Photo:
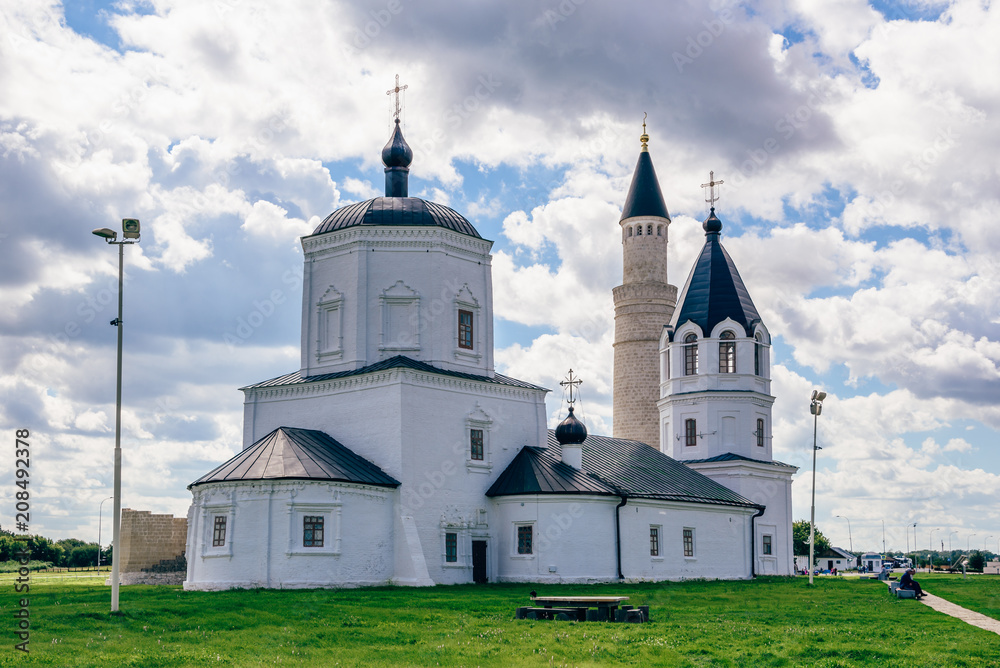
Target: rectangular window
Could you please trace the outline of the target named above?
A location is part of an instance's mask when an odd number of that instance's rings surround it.
[[[459,347],[465,349],[473,349],[473,312],[459,309],[458,316]]]
[[[683,541],[684,557],[694,557],[694,540],[693,536],[694,530],[686,527],[683,531]]]
[[[484,458],[484,438],[482,429],[470,429],[470,455],[472,460],[482,461]]]
[[[685,419],[685,446],[697,446],[697,434],[696,419]]]
[[[214,547],[220,547],[225,545],[226,539],[226,534],[227,516],[214,516],[213,540],[212,545]]]
[[[759,342],[755,342],[754,349],[754,355],[755,375],[760,376],[761,374],[761,345]]]
[[[528,555],[533,554],[532,537],[533,529],[532,525],[523,525],[517,527],[517,553],[521,555]]]
[[[721,341],[719,344],[719,373],[735,373],[736,351],[736,346],[734,341]]]
[[[655,526],[650,526],[650,556],[656,557],[660,555],[659,534],[659,527]]]
[[[756,438],[758,447],[764,447],[765,443],[764,426],[764,419],[757,419],[757,427]]]
[[[457,563],[457,533],[446,533],[445,540],[446,558],[446,562],[451,563]]]
[[[698,348],[697,343],[692,343],[684,346],[685,375],[696,375],[698,372]]]
[[[324,516],[304,516],[303,527],[303,547],[323,547],[324,543]]]
[[[763,546],[762,553],[765,555],[772,555],[772,535],[763,535]]]

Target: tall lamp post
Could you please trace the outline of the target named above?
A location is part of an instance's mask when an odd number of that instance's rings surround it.
[[[100,572],[102,546],[101,537],[103,503],[110,499],[114,499],[113,495],[112,497],[103,498],[99,506],[99,526],[98,555],[97,564],[98,568],[98,572]]]
[[[971,549],[970,547],[971,543],[971,537],[972,537],[978,534],[972,533],[974,534],[970,534],[967,540],[967,553],[972,550]]]
[[[884,519],[881,520],[882,524],[882,528],[883,548],[883,555],[881,556],[885,557],[886,556],[886,552],[885,529],[885,524]]]
[[[934,528],[929,533],[929,557],[928,555],[929,562],[928,571],[929,573],[933,566],[933,533],[939,529]]]
[[[846,519],[848,524],[849,530],[849,544],[851,553],[853,554],[853,547],[851,527],[849,519],[845,516],[836,515],[835,517],[840,518]]]
[[[825,399],[828,393],[821,391],[813,390],[811,397],[810,412],[814,417],[814,435],[812,465],[811,513],[810,518],[809,557],[809,585],[813,584],[814,545],[815,529],[815,489],[816,467],[816,453],[819,448],[817,445],[817,425],[818,417],[822,411],[822,403]]]
[[[117,242],[117,233],[107,228],[93,229],[93,234],[105,239],[108,244],[119,246],[118,317],[109,324],[117,327],[117,373],[116,396],[116,434],[114,454],[113,511],[113,546],[111,584],[112,589],[111,604],[111,612],[119,611],[119,588],[121,509],[121,422],[122,388],[123,314],[123,268],[124,246],[139,242],[140,233],[140,222],[136,219],[122,219],[123,239]]]
[[[949,553],[952,551],[952,543],[951,538],[952,536],[957,534],[959,532],[955,531],[951,531],[949,535]],[[950,555],[949,554],[949,559],[950,559]]]
[[[990,535],[984,541],[984,546],[983,551],[985,552],[987,549],[987,544],[989,540],[994,536]]]

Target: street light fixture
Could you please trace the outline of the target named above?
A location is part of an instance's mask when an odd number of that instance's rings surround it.
[[[112,589],[111,602],[111,612],[117,612],[119,608],[119,575],[121,551],[120,546],[121,514],[121,417],[122,395],[123,308],[123,268],[124,246],[139,242],[140,224],[137,219],[122,219],[123,241],[117,241],[117,232],[107,228],[93,229],[93,234],[104,239],[109,244],[119,246],[118,317],[109,324],[117,327],[117,372],[116,395],[116,431],[114,455],[113,520],[113,544],[111,585]]]
[[[815,533],[815,489],[816,467],[816,451],[820,449],[817,445],[817,420],[822,411],[822,403],[825,399],[828,393],[822,391],[814,390],[811,395],[810,412],[814,417],[814,430],[812,466],[812,481],[809,550],[809,585],[813,584],[814,543]]]
[[[882,528],[883,546],[883,557],[887,556],[886,555],[886,551],[885,530],[885,524],[884,519],[881,520],[882,524]]]
[[[949,554],[952,550],[952,543],[951,538],[952,536],[957,534],[959,532],[955,531],[951,531],[949,535]]]
[[[99,525],[98,556],[97,563],[98,569],[98,573],[100,572],[102,544],[101,539],[102,516],[103,508],[103,503],[109,500],[114,498],[114,496],[103,499],[99,505]]]
[[[853,547],[851,527],[849,518],[845,516],[836,515],[835,517],[846,519],[848,524],[849,530],[849,539],[850,551],[853,555]]]
[[[984,541],[984,546],[983,551],[985,552],[987,549],[987,544],[989,540],[990,539],[994,536],[990,535]]]
[[[968,553],[971,549],[970,547],[971,543],[971,537],[972,537],[978,534],[972,533],[974,534],[970,534],[967,540],[967,551]]]
[[[929,556],[928,554],[929,565],[928,570],[930,571],[933,566],[933,533],[939,529],[935,528],[929,532]]]

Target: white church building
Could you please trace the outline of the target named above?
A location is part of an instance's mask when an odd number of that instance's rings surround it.
[[[770,337],[719,237],[722,224],[713,212],[705,222],[706,243],[682,291],[666,284],[667,211],[643,136],[640,156],[621,220],[625,282],[616,289],[615,437],[589,435],[572,411],[554,432],[546,425],[545,388],[494,371],[491,246],[463,216],[446,206],[407,196],[411,154],[398,121],[384,150],[386,195],[337,209],[303,240],[304,270],[300,368],[290,374],[244,387],[244,450],[188,486],[194,498],[188,516],[186,589],[346,587],[392,583],[411,586],[479,582],[588,582],[726,578],[792,573],[791,467],[771,458]]]

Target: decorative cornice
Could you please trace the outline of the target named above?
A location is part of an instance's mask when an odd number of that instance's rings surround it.
[[[737,399],[744,401],[748,400],[758,406],[767,407],[772,405],[775,400],[774,396],[762,394],[752,390],[699,390],[677,394],[671,394],[661,398],[657,402],[657,406],[678,405],[684,406],[698,404],[705,402],[715,402],[730,401]]]
[[[282,480],[283,479],[267,480],[256,479],[243,481],[228,481],[204,483],[192,489],[194,503],[200,505],[215,504],[212,500],[214,496],[229,494],[232,506],[238,503],[234,495],[238,493],[243,499],[250,499],[255,490],[261,499],[276,493],[286,492],[293,496],[307,489],[311,490],[324,489],[331,494],[362,497],[385,501],[396,489],[339,481],[305,480],[298,479]],[[330,500],[316,501],[303,501],[303,503],[323,503],[336,505],[340,501],[332,496]]]
[[[404,382],[427,387],[440,387],[467,392],[527,400],[531,399],[535,393],[544,396],[544,391],[513,386],[441,375],[401,367],[392,369],[350,376],[340,379],[312,382],[305,381],[287,385],[270,386],[259,388],[244,388],[246,402],[328,395],[375,387],[384,387]]]
[[[361,248],[382,247],[386,248],[409,247],[423,249],[439,248],[452,250],[458,253],[480,255],[488,257],[493,243],[488,240],[475,238],[436,226],[356,226],[313,237],[305,237],[301,240],[304,253],[307,257],[315,254],[333,255],[340,251],[355,251]]]
[[[644,282],[642,283],[627,283],[613,288],[613,299],[616,307],[622,302],[634,299],[661,299],[668,302],[671,306],[675,305],[678,290],[676,286],[664,283],[655,282]]]

